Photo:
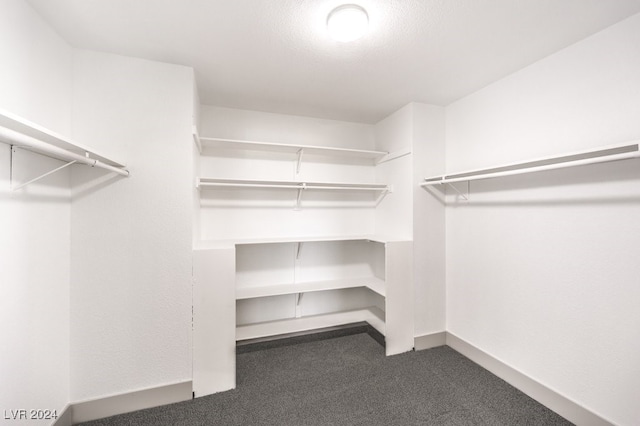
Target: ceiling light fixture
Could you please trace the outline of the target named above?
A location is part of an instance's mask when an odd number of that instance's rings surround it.
[[[356,40],[360,38],[366,33],[368,26],[368,15],[365,9],[360,6],[353,4],[346,4],[333,9],[329,14],[327,20],[327,26],[329,33],[334,40],[342,42],[348,42]]]

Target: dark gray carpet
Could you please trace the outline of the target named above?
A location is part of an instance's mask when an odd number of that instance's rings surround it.
[[[83,424],[87,426],[138,425],[382,425],[571,425],[567,421],[448,347],[443,347],[389,357],[385,357],[383,348],[366,333],[239,354],[237,358],[237,389],[184,402],[112,417]]]

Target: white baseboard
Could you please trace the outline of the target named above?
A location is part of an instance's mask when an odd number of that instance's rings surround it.
[[[72,418],[72,408],[70,404],[67,404],[61,411],[56,420],[52,424],[52,426],[72,426],[73,423]]]
[[[446,337],[447,333],[444,331],[438,332],[420,336],[414,337],[414,346],[415,350],[423,350],[446,345]]]
[[[450,347],[516,388],[573,423],[582,426],[611,426],[615,424],[579,404],[522,373],[498,359],[449,332],[439,332],[416,337],[414,345],[416,350],[428,349],[446,345]]]
[[[58,426],[70,426],[74,424],[103,418],[134,411],[188,400],[192,398],[192,381],[188,381],[121,394],[69,404],[53,425]]]
[[[537,401],[573,423],[582,426],[610,426],[614,424],[550,388],[522,373],[498,359],[465,341],[446,331],[446,345],[455,350]]]

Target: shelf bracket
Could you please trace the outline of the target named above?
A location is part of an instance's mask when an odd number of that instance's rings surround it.
[[[377,198],[375,202],[375,206],[377,207],[380,204],[387,194],[393,192],[393,188],[392,186],[388,186],[388,187],[381,191],[380,195]]]
[[[299,260],[301,251],[302,250],[303,242],[297,242],[296,255],[295,259],[298,260]]]
[[[466,181],[467,185],[466,186],[466,192],[464,193],[459,190],[458,189],[453,183],[445,183],[445,185],[447,185],[453,189],[458,195],[460,197],[465,201],[469,201],[470,183],[469,181]]]
[[[306,183],[302,183],[299,187],[297,197],[295,210],[300,210],[300,207],[302,195],[303,192],[306,188]]]
[[[10,176],[9,187],[11,191],[13,187],[13,178],[14,158],[14,145],[10,145],[10,160],[9,164],[10,170]]]
[[[14,151],[17,147],[11,145],[11,152],[10,183],[11,191],[17,191],[27,186],[28,185],[44,178],[73,164],[77,162],[76,160],[73,160],[45,173],[34,178],[15,187],[13,185],[13,173],[14,169],[13,162],[13,157]]]
[[[301,148],[297,151],[297,159],[296,170],[296,174],[299,174],[300,172],[302,158],[304,150],[305,149]]]
[[[302,312],[300,307],[300,303],[304,294],[305,293],[296,293],[296,299],[295,316],[296,318],[300,318],[302,316]]]
[[[196,125],[192,125],[192,130],[193,140],[197,148],[199,153],[202,154],[203,146],[202,148],[202,143],[200,139],[198,129]]]

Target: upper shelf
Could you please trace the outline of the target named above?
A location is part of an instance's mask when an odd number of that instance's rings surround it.
[[[204,137],[199,137],[203,149],[210,148],[218,149],[222,148],[229,149],[237,149],[280,152],[297,154],[302,151],[305,155],[315,155],[369,159],[376,161],[380,160],[389,153],[384,151],[337,148],[319,146],[288,144],[228,139]]]
[[[425,178],[421,186],[433,185],[485,179],[556,169],[635,158],[640,158],[640,146],[638,140],[629,143],[601,148],[582,151],[556,156],[540,158],[523,162],[513,163],[487,168]]]
[[[37,140],[77,155],[88,157],[114,167],[125,167],[124,164],[111,158],[100,154],[94,150],[70,140],[52,131],[18,116],[0,109],[0,126],[23,135],[33,138]],[[53,152],[41,152],[37,148],[25,147],[26,148],[57,159],[68,160],[64,155],[59,155]]]
[[[297,157],[297,172],[299,172],[301,160],[303,155],[312,155],[339,158],[348,158],[365,160],[369,160],[374,164],[379,164],[406,156],[412,153],[411,149],[393,152],[332,147],[295,144],[290,144],[230,139],[207,137],[201,137],[198,132],[197,126],[193,126],[192,132],[194,141],[200,153],[207,149],[234,149],[277,152],[295,154]]]

